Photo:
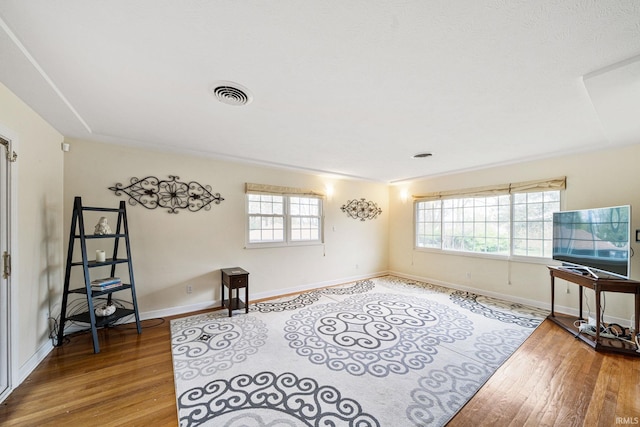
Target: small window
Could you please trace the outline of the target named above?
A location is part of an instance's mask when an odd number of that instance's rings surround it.
[[[248,244],[256,246],[273,245],[278,246],[282,245],[308,243],[322,243],[322,198],[316,197],[277,195],[247,194],[248,230]]]
[[[249,194],[248,197],[249,238],[249,243],[278,242],[284,242],[285,236],[284,222],[285,218],[284,211],[284,196],[262,195]]]
[[[290,232],[291,241],[320,241],[320,199],[307,197],[290,197],[289,200],[291,227],[291,234]]]

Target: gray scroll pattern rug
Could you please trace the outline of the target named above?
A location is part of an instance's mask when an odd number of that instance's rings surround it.
[[[393,427],[400,426],[442,426],[450,420],[498,368],[524,341],[548,314],[542,310],[416,281],[387,276],[305,293],[296,296],[251,305],[248,314],[238,311],[230,318],[226,310],[171,321],[172,349],[179,421],[181,426],[276,427],[313,426]]]

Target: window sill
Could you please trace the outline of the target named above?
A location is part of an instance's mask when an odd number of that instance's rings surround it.
[[[452,256],[457,256],[475,258],[479,258],[525,263],[549,265],[556,263],[551,258],[539,257],[530,257],[518,255],[510,255],[494,254],[446,250],[414,247],[414,251]]]
[[[321,241],[314,241],[312,242],[306,241],[304,242],[280,242],[258,243],[249,243],[245,244],[244,249],[255,249],[278,248],[294,247],[311,246],[321,246],[325,243]]]

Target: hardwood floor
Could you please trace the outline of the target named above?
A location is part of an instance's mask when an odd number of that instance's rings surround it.
[[[617,417],[633,419],[631,424],[639,424],[640,410],[640,357],[612,354],[598,353],[552,322],[546,320],[502,367],[497,371],[473,398],[456,416],[449,425],[454,426],[612,426],[625,424],[620,420],[616,421]]]
[[[177,426],[177,418],[168,319],[162,320],[142,321],[143,333],[139,336],[134,326],[127,325],[99,330],[101,352],[94,355],[90,333],[71,336],[69,342],[60,347],[56,347],[20,386],[9,396],[0,409],[0,426]]]
[[[177,419],[170,344],[169,318],[144,321],[142,336],[128,325],[100,331],[101,354],[93,355],[90,333],[71,336],[68,343],[54,349],[41,364],[9,397],[0,407],[0,426],[177,426]],[[549,321],[545,321],[451,421],[448,426],[537,426],[610,426],[639,423],[640,409],[640,358],[598,353]]]

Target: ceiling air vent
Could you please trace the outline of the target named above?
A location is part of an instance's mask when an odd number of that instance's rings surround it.
[[[238,106],[246,105],[252,102],[253,98],[248,89],[236,83],[228,81],[217,81],[211,87],[211,91],[216,98],[221,102],[229,105]]]

